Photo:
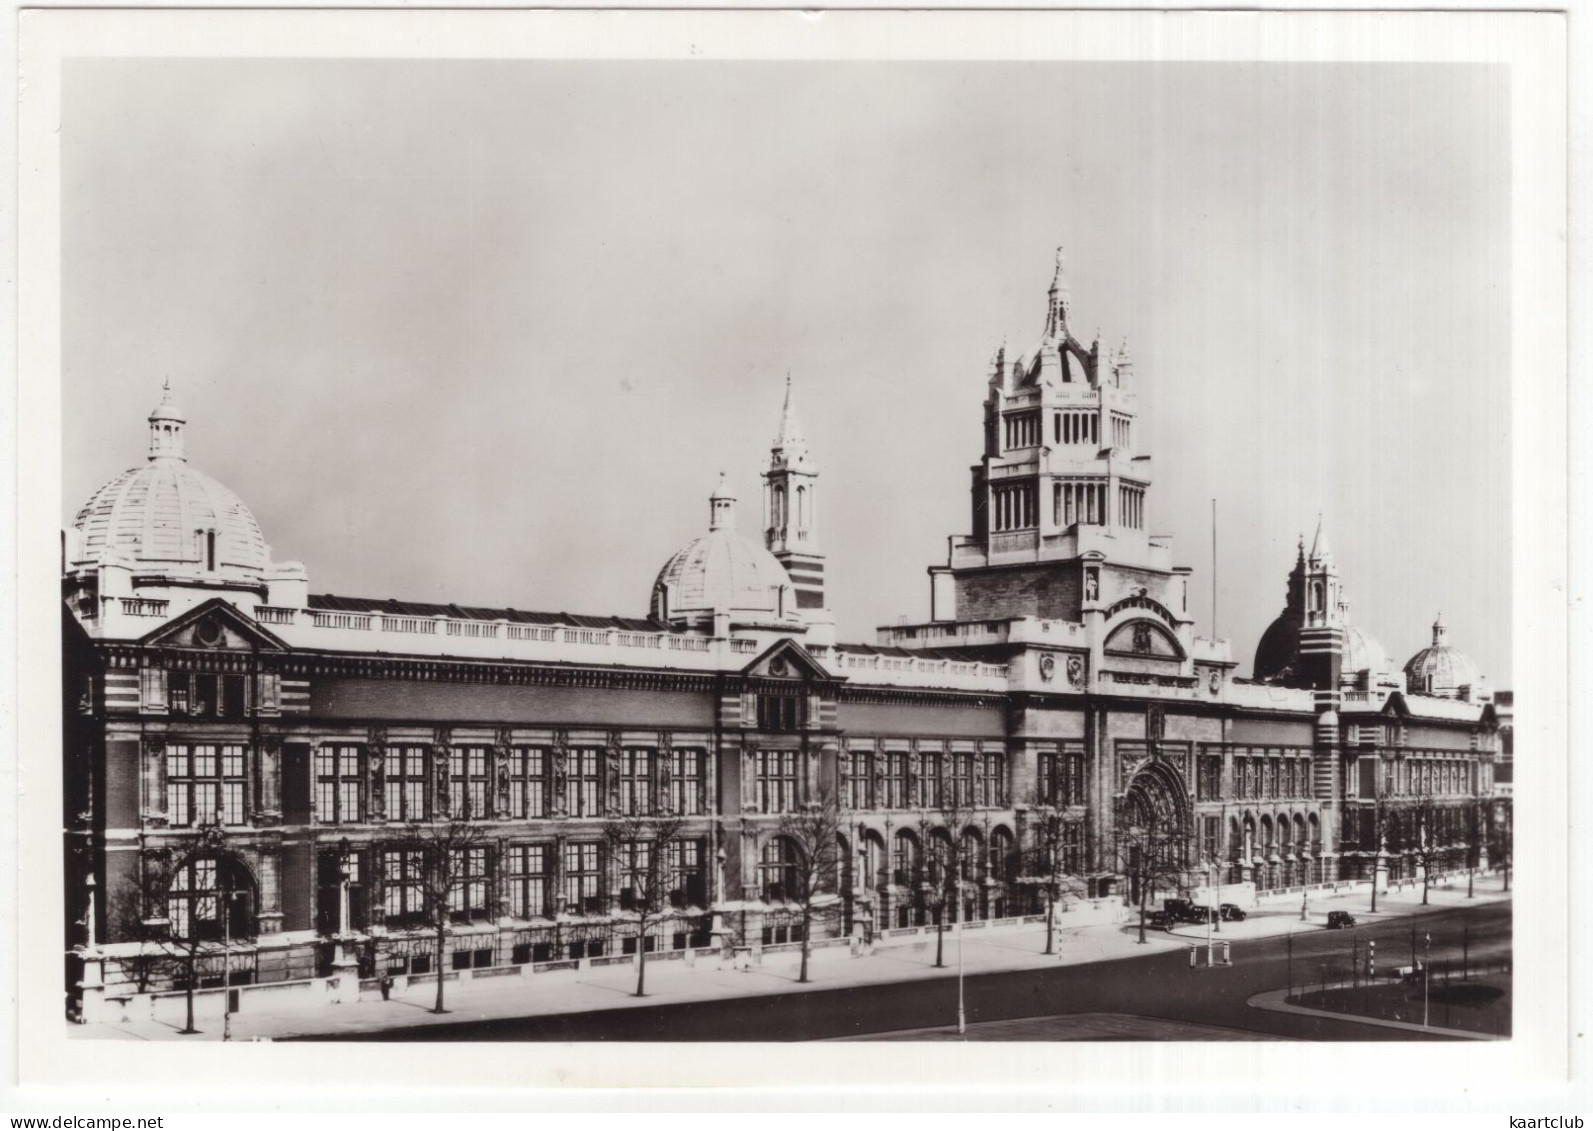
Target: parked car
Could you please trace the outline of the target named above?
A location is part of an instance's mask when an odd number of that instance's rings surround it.
[[[1164,899],[1163,911],[1176,922],[1189,923],[1195,923],[1204,922],[1206,915],[1206,909],[1197,905],[1188,900],[1180,898]]]
[[[1178,921],[1166,910],[1149,912],[1145,919],[1146,927],[1171,932]]]
[[[1219,906],[1219,917],[1225,921],[1244,921],[1247,913],[1237,905],[1230,903],[1224,903]]]
[[[1213,917],[1213,910],[1210,906],[1201,904],[1192,904],[1190,908],[1190,916],[1187,921],[1199,924],[1208,923]]]
[[[1328,929],[1354,928],[1357,924],[1355,917],[1347,911],[1331,911],[1328,915],[1326,925]]]

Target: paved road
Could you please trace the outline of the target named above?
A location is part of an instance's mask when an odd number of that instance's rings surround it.
[[[1262,1011],[1246,1006],[1250,995],[1287,985],[1291,963],[1284,937],[1236,943],[1233,966],[1190,970],[1186,953],[1175,952],[1098,964],[987,974],[968,978],[964,989],[970,1023],[1086,1013],[1124,1014],[1244,1030],[1254,1036],[1367,1041],[1446,1039],[1339,1020]],[[958,986],[954,979],[565,1015],[435,1024],[369,1034],[339,1034],[335,1040],[616,1041],[789,1041],[842,1038],[954,1024]],[[1294,938],[1292,966],[1296,984],[1318,973],[1325,962],[1348,968],[1352,940],[1376,939],[1379,968],[1409,964],[1411,918],[1397,918],[1351,931],[1315,932]],[[1509,950],[1512,907],[1502,902],[1433,912],[1415,919],[1419,951],[1423,935],[1432,934],[1432,959],[1459,957],[1463,925],[1470,925],[1471,955]]]

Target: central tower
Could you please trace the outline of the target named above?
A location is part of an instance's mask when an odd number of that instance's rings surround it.
[[[1151,480],[1150,458],[1138,452],[1137,398],[1133,365],[1126,344],[1103,356],[1098,333],[1087,346],[1070,329],[1071,303],[1061,254],[1058,248],[1042,339],[1028,351],[1009,358],[1004,346],[994,356],[984,408],[984,451],[980,462],[971,468],[971,536],[952,538],[947,566],[932,568],[932,619],[940,621],[1030,617],[1079,621],[1087,608],[1138,591],[1182,616],[1187,611],[1186,570],[1174,570],[1168,549],[1147,535],[1147,495]]]

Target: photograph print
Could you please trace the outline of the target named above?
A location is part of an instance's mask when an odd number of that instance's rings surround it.
[[[219,1041],[1511,1041],[1514,1027],[1512,549],[1512,92],[1509,68],[1476,63],[736,57],[669,58],[79,57],[60,69],[60,571],[62,847],[59,1023],[70,1040]]]

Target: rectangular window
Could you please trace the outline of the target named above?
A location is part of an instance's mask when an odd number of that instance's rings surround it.
[[[949,784],[950,804],[955,807],[972,807],[980,802],[975,790],[975,767],[976,755],[969,753],[956,753],[950,756],[952,777]]]
[[[237,719],[247,715],[246,689],[247,677],[243,675],[223,675],[207,673],[167,672],[167,706],[170,714],[201,718]]]
[[[658,878],[652,874],[653,863],[652,844],[647,841],[629,841],[617,846],[615,864],[621,911],[635,910],[645,902],[652,908],[660,907],[659,893],[648,890]]]
[[[315,757],[317,820],[323,824],[355,823],[365,820],[362,791],[363,777],[360,771],[360,748],[352,745],[322,745],[316,748]]]
[[[1199,769],[1197,781],[1198,800],[1219,800],[1221,796],[1221,782],[1222,760],[1220,755],[1201,755],[1199,759]]]
[[[511,818],[538,819],[547,817],[546,753],[543,749],[514,748],[508,754],[509,804]]]
[[[690,906],[704,908],[708,906],[708,901],[703,860],[703,841],[695,839],[671,841],[668,845],[667,865],[670,903],[676,907]]]
[[[551,848],[547,845],[511,845],[506,852],[505,869],[506,898],[510,916],[521,919],[550,917]]]
[[[425,799],[426,771],[426,749],[420,746],[390,747],[384,752],[385,766],[384,786],[387,820],[397,822],[426,820],[428,815]]]
[[[451,850],[450,855],[450,871],[453,882],[450,887],[449,898],[450,919],[455,922],[466,922],[487,917],[488,848],[483,846]]]
[[[1063,829],[1063,868],[1064,874],[1076,876],[1082,874],[1084,867],[1083,845],[1084,841],[1084,826],[1076,822],[1068,822]]]
[[[426,909],[424,903],[425,856],[422,849],[390,849],[383,852],[384,906],[387,925],[400,927],[420,925],[426,921]]]
[[[907,754],[898,752],[886,754],[884,785],[885,789],[884,808],[893,809],[904,809],[908,807],[907,794]]]
[[[564,892],[567,910],[573,915],[600,914],[603,910],[600,889],[600,845],[596,843],[578,843],[567,843],[564,847]]]
[[[245,747],[241,745],[177,745],[166,747],[166,758],[168,820],[171,827],[188,827],[216,823],[229,826],[245,824]]]
[[[779,813],[795,811],[799,803],[798,790],[798,751],[765,751],[758,752],[758,790],[760,810],[765,813]]]
[[[803,724],[803,698],[799,695],[785,695],[759,694],[758,699],[758,728],[763,731],[788,732],[800,730]]]
[[[652,776],[654,759],[652,750],[631,748],[622,751],[620,759],[620,798],[621,812],[626,815],[635,816],[651,815],[654,809]]]
[[[926,808],[939,808],[942,802],[942,777],[943,769],[941,757],[935,754],[923,754],[919,761],[918,794],[917,805]]]
[[[872,793],[872,774],[873,756],[870,750],[851,750],[842,752],[842,764],[845,783],[843,793],[846,806],[854,810],[865,810],[874,808]]]
[[[594,748],[578,748],[570,751],[566,783],[566,811],[569,816],[576,817],[601,815],[601,770],[600,751]]]
[[[986,752],[983,756],[983,771],[980,781],[980,793],[979,804],[985,807],[1002,807],[1005,803],[1005,775],[1004,758],[999,754]]]
[[[450,815],[467,820],[490,818],[492,814],[487,788],[487,751],[485,747],[474,746],[449,749],[449,769]]]
[[[670,750],[670,804],[673,814],[681,816],[690,816],[702,814],[704,805],[704,751],[692,748]]]

